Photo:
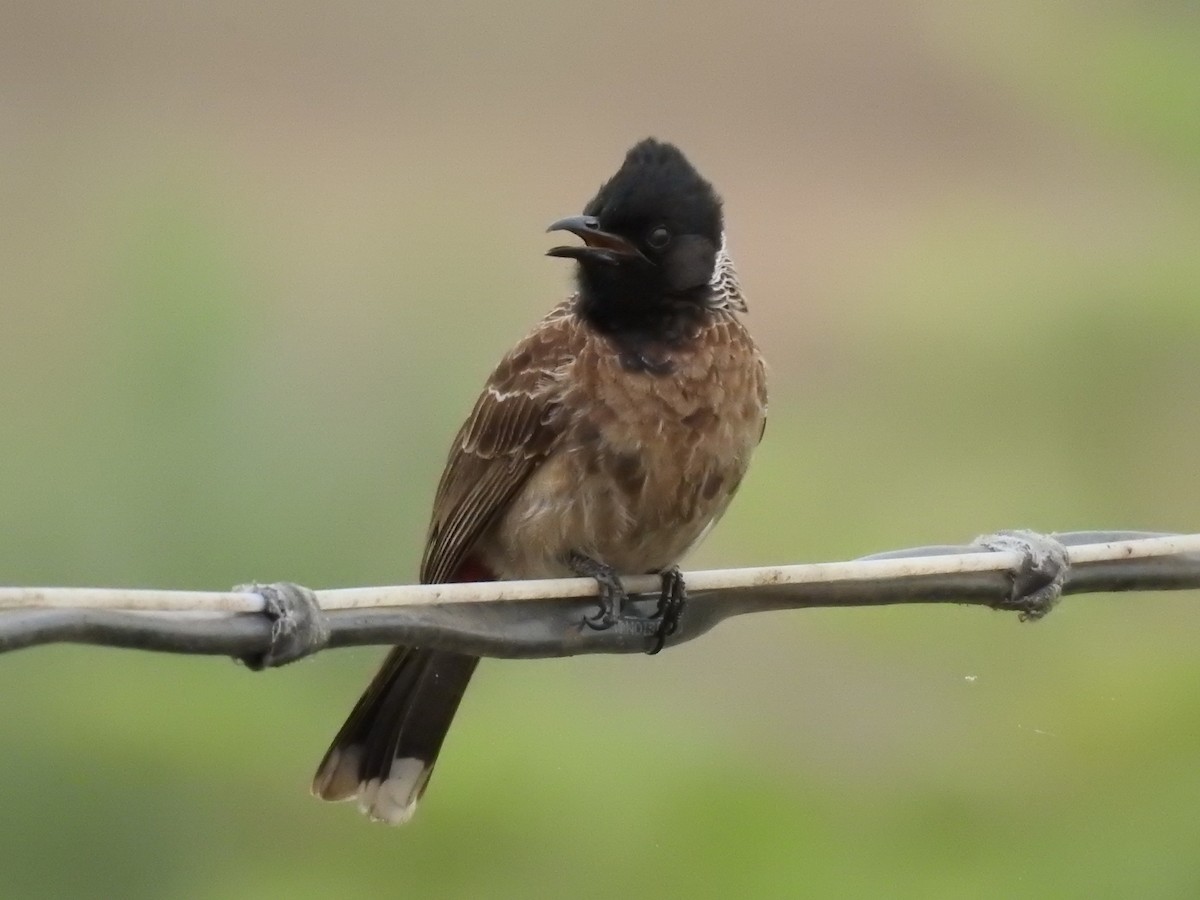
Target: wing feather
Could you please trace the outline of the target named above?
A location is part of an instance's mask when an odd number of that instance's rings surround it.
[[[427,584],[452,580],[484,532],[502,515],[512,498],[553,448],[561,433],[563,418],[559,403],[564,369],[576,357],[582,334],[566,304],[557,308],[504,357],[490,377],[473,410],[455,438],[435,498],[432,517],[421,569],[421,580]]]

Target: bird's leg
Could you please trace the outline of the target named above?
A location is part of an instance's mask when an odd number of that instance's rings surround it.
[[[627,595],[620,578],[612,567],[576,551],[572,551],[567,558],[567,565],[578,575],[592,578],[598,583],[600,609],[596,617],[584,617],[584,624],[596,630],[605,630],[614,626],[621,620]]]
[[[658,603],[652,617],[659,618],[669,611],[670,607],[686,601],[686,589],[682,574],[678,566],[672,566],[659,572],[650,573],[660,575],[662,587]]]
[[[663,647],[667,638],[676,631],[679,619],[687,602],[686,586],[682,574],[677,566],[671,566],[660,573],[662,587],[659,600],[653,617],[659,619],[659,626],[655,634],[655,645],[648,653],[652,655],[658,653]]]

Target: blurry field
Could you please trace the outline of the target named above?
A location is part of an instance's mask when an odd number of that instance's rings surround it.
[[[564,6],[533,0],[505,5],[154,4],[9,3],[0,27],[0,583],[222,588],[246,580],[292,579],[318,588],[412,580],[433,487],[450,437],[498,355],[568,289],[568,267],[545,257],[544,224],[579,209],[633,141],[650,133],[678,142],[725,195],[730,238],[773,378],[771,427],[742,494],[693,565],[818,561],[925,543],[958,542],[1000,527],[1200,530],[1200,369],[1200,15],[1187,3],[952,2]],[[0,658],[0,840],[4,897],[671,896],[1200,897],[1200,595],[1074,597],[1038,626],[976,609],[910,607],[752,616],[663,656],[485,664],[466,700],[415,824],[393,831],[307,797],[310,774],[381,651],[341,651],[258,676],[227,662],[65,646]]]

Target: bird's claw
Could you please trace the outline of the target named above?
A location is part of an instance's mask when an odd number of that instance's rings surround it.
[[[648,625],[657,621],[657,627],[653,631],[654,645],[646,652],[651,655],[658,653],[664,646],[667,639],[677,630],[679,619],[686,604],[687,596],[684,580],[677,566],[673,566],[660,573],[662,586],[656,609],[649,618],[625,615],[627,594],[621,581],[614,569],[581,553],[572,553],[568,559],[571,569],[580,575],[592,578],[597,582],[599,593],[599,609],[596,615],[583,617],[583,625],[593,630],[606,631],[625,622],[642,634],[650,634]]]
[[[687,602],[686,586],[678,566],[672,566],[661,573],[662,587],[658,603],[652,618],[659,620],[659,626],[655,633],[655,644],[647,653],[651,655],[657,654],[663,647],[667,638],[676,632],[681,615]]]
[[[620,621],[619,617],[613,615],[607,610],[602,607],[599,613],[594,616],[585,616],[583,619],[583,624],[592,629],[598,631],[602,631],[610,629]]]
[[[583,624],[594,630],[601,631],[610,629],[621,621],[627,595],[621,580],[613,568],[580,553],[572,553],[568,560],[570,567],[579,575],[593,578],[597,583],[599,590],[599,612],[594,616],[584,616]]]
[[[624,594],[623,589],[619,595],[608,586],[602,583],[600,589],[600,600],[599,611],[595,616],[584,616],[584,624],[593,630],[602,631],[612,628],[622,620],[620,611],[623,605]]]
[[[686,602],[686,590],[682,574],[677,566],[673,566],[660,572],[662,586],[658,602],[652,618],[659,619],[669,612],[671,608],[681,602]]]

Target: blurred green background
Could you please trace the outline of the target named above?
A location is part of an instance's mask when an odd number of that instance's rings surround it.
[[[692,566],[818,561],[925,543],[958,542],[998,527],[1200,529],[1196,449],[1200,433],[1200,10],[1185,2],[550,3],[64,3],[15,0],[0,15],[0,583],[218,588],[253,579],[291,579],[317,587],[411,581],[447,441],[494,361],[569,285],[567,264],[544,258],[546,222],[577,211],[634,141],[650,133],[679,143],[725,195],[729,235],[773,377],[771,428],[739,499]],[[259,676],[225,661],[73,647],[32,650],[0,659],[0,837],[3,897],[669,896],[1200,897],[1200,610],[1196,593],[1078,597],[1036,627],[978,609],[914,607],[751,616],[664,656],[486,664],[468,695],[418,819],[397,831],[308,798],[309,775],[382,651],[341,651]]]

